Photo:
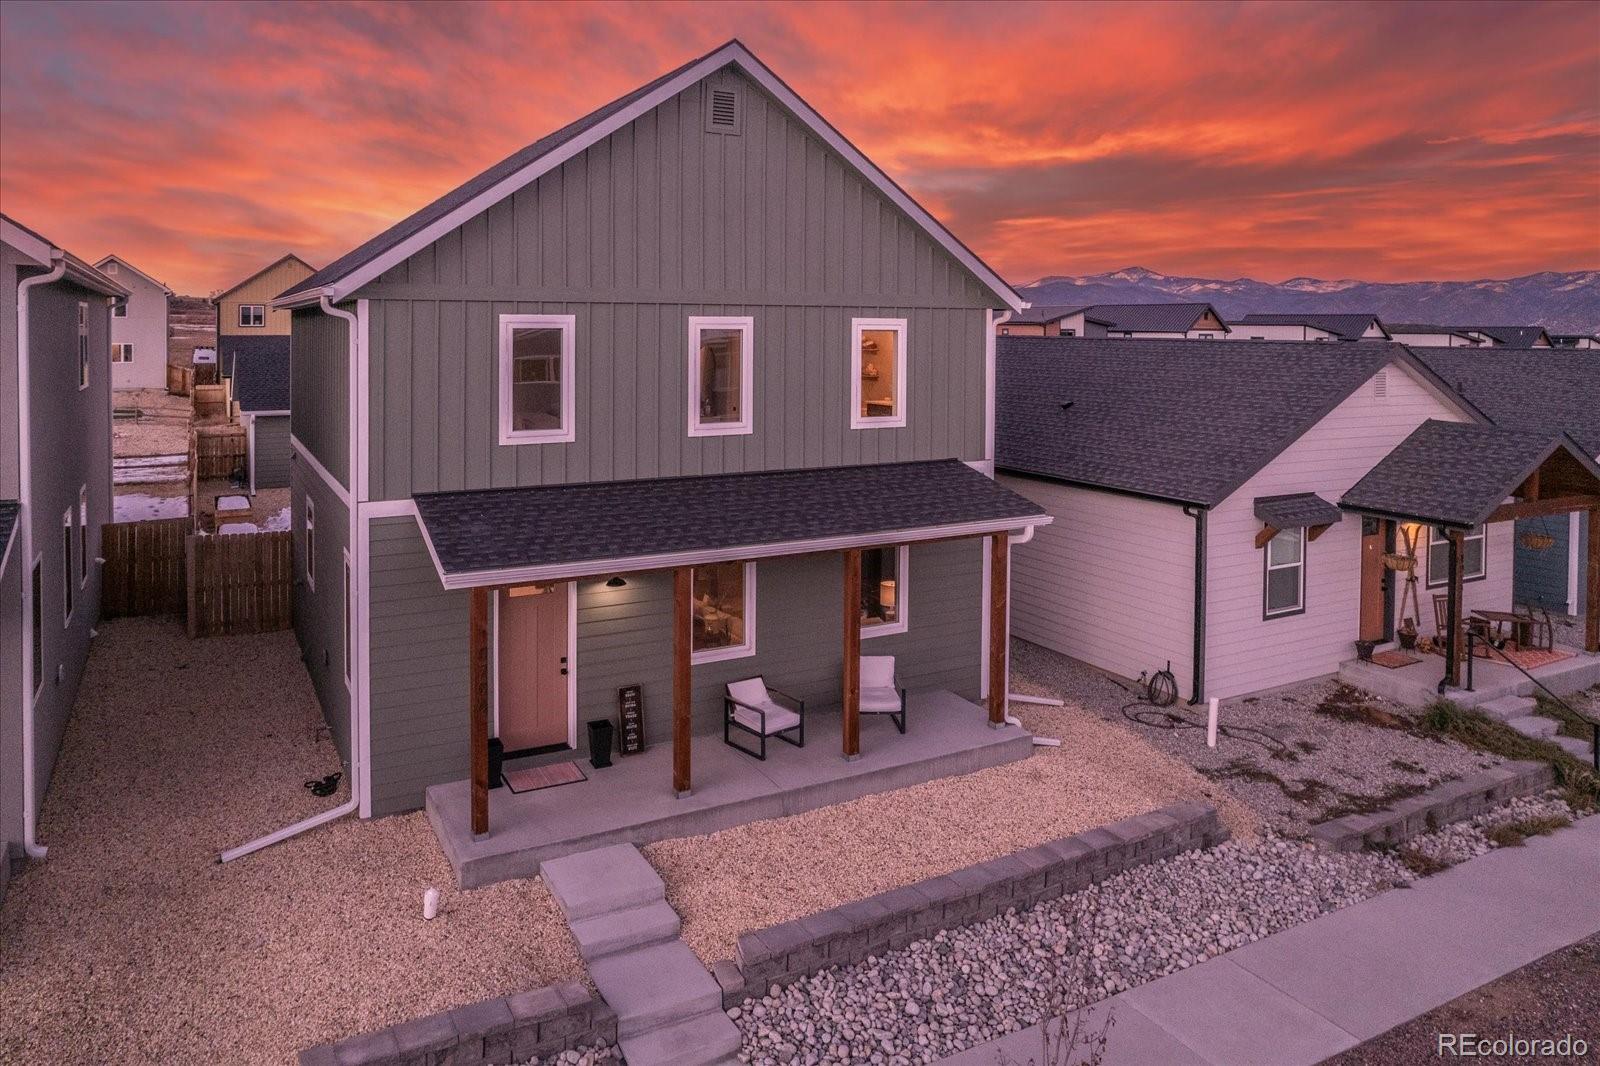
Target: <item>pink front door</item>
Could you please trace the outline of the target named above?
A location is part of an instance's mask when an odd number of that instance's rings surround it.
[[[569,743],[569,666],[568,587],[563,584],[548,586],[523,586],[499,592],[498,645],[498,735],[507,753]]]

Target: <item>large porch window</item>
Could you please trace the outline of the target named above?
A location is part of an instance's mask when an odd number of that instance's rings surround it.
[[[1305,529],[1292,529],[1278,532],[1266,545],[1265,564],[1264,616],[1269,619],[1301,613],[1304,609]]]
[[[754,654],[755,597],[755,563],[727,562],[693,568],[692,611],[692,661],[696,663],[715,662]]]
[[[690,365],[688,428],[690,436],[746,434],[752,432],[753,378],[753,317],[713,317],[691,316],[689,329]]]
[[[1449,538],[1438,527],[1430,526],[1428,533],[1428,553],[1426,583],[1427,588],[1439,588],[1448,584],[1450,544]],[[1463,581],[1481,580],[1486,576],[1486,526],[1479,526],[1463,536]]]
[[[861,561],[862,638],[908,631],[907,581],[909,546],[902,545],[862,551]]]

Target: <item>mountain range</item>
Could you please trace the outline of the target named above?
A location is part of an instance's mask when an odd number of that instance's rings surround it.
[[[1034,306],[1115,303],[1210,302],[1227,321],[1252,313],[1374,313],[1386,322],[1464,325],[1539,325],[1558,333],[1600,333],[1600,270],[1537,273],[1504,280],[1381,283],[1299,277],[1275,284],[1244,278],[1225,280],[1165,275],[1139,266],[1111,272],[1082,276],[1051,275],[1018,289]]]

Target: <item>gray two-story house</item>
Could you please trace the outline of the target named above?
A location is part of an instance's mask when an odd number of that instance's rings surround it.
[[[0,889],[15,861],[44,854],[36,819],[75,700],[100,603],[100,530],[112,513],[111,436],[111,318],[113,302],[127,298],[129,290],[43,236],[0,215],[0,849]]]
[[[844,757],[895,732],[882,718],[861,724],[857,652],[894,656],[900,687],[958,694],[996,724],[1004,716],[1006,543],[1049,516],[992,481],[994,317],[1024,304],[1010,287],[738,42],[730,42],[532,144],[286,291],[274,305],[293,309],[291,489],[296,556],[295,627],[365,816],[416,808],[434,784],[472,778],[474,832],[487,832],[488,750],[531,764],[586,751],[585,721],[617,717],[619,690],[637,688],[645,743],[673,745],[672,790],[693,789],[688,737],[728,729],[725,685],[753,677],[840,716]]]

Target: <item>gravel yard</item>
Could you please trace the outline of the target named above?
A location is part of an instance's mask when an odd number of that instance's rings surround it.
[[[1289,836],[1302,836],[1309,826],[1346,814],[1383,807],[1438,784],[1500,764],[1503,760],[1452,742],[1417,735],[1411,728],[1418,712],[1328,679],[1311,681],[1255,697],[1224,701],[1219,712],[1223,731],[1215,750],[1205,746],[1206,709],[1179,702],[1167,708],[1154,708],[1119,683],[1085,665],[1023,641],[1013,641],[1013,691],[1056,696],[1089,709],[1197,769],[1253,808],[1273,830]]]
[[[653,843],[642,850],[666,881],[668,899],[683,919],[683,938],[706,963],[733,956],[738,934],[802,916],[1185,799],[1213,802],[1233,835],[1254,839],[1258,822],[1250,809],[1182,763],[1121,729],[1080,710],[1013,704],[1011,710],[1035,734],[1063,738],[1061,748],[1036,748],[1030,759],[875,795],[790,817],[757,822],[704,836]]]
[[[422,813],[367,822],[344,819],[223,867],[213,861],[220,850],[342,802],[348,786],[322,799],[301,785],[341,769],[291,633],[188,641],[180,625],[144,618],[102,623],[43,811],[40,834],[51,854],[14,880],[0,910],[0,1062],[287,1063],[304,1047],[479,1000],[585,975],[566,926],[542,882],[521,880],[459,894]],[[420,919],[422,891],[429,885],[442,890],[441,917],[430,923]]]
[[[191,397],[169,395],[162,389],[117,390],[113,404],[118,408],[138,408],[142,413],[138,419],[119,418],[113,421],[113,453],[116,457],[161,455],[187,453],[189,432],[193,409]]]

